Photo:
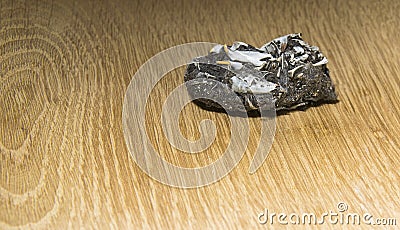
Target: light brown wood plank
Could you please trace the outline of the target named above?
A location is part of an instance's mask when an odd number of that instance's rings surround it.
[[[346,213],[370,214],[377,218],[395,218],[400,226],[400,141],[399,137],[400,123],[400,42],[400,3],[396,1],[178,1],[33,1],[0,0],[0,229],[28,228],[49,229],[54,228],[137,229],[236,228],[296,227],[277,223],[261,225],[256,217],[266,209],[276,213],[314,213],[318,216],[330,211],[338,212],[337,204],[344,201],[348,206]],[[134,74],[145,61],[164,49],[184,43],[202,41],[229,44],[237,40],[260,46],[278,36],[302,31],[304,40],[319,47],[329,60],[328,66],[339,96],[339,102],[278,116],[275,139],[267,159],[255,174],[248,174],[248,168],[259,143],[261,122],[256,118],[249,118],[251,139],[242,160],[230,174],[212,185],[195,189],[183,189],[166,186],[146,175],[133,160],[125,143],[122,124],[122,112],[125,93]],[[183,67],[170,72],[154,89],[147,105],[147,129],[150,139],[163,158],[182,167],[195,167],[208,165],[218,159],[227,147],[230,138],[229,117],[224,114],[205,111],[191,103],[180,114],[180,130],[189,139],[199,139],[198,124],[203,119],[213,119],[217,128],[217,138],[209,149],[196,155],[184,154],[170,145],[162,132],[160,117],[163,102],[172,90],[183,82]],[[326,223],[322,225],[300,225],[304,228],[370,228],[364,222],[359,226]]]

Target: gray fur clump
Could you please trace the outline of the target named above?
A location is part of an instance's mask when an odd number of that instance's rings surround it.
[[[337,102],[337,95],[327,67],[327,58],[320,52],[318,47],[309,45],[303,41],[300,34],[290,34],[275,39],[259,48],[254,47],[242,42],[235,42],[232,46],[222,45],[217,45],[212,48],[208,55],[194,58],[187,67],[184,79],[187,83],[187,88],[190,94],[206,107],[213,109],[222,109],[237,112],[247,112],[255,110],[290,110],[300,107],[305,107],[326,102]],[[240,98],[242,104],[236,99],[226,97],[228,91],[233,92]],[[214,101],[224,102],[222,106]]]

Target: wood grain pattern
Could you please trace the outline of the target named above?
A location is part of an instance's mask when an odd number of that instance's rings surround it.
[[[400,123],[400,42],[400,5],[398,1],[204,1],[61,1],[57,0],[31,1],[0,0],[0,229],[31,228],[45,229],[50,228],[129,228],[173,229],[178,228],[267,228],[272,224],[260,225],[256,216],[267,208],[272,212],[296,213],[313,212],[319,215],[330,210],[337,211],[337,202],[345,202],[352,213],[370,213],[375,217],[397,218],[397,227],[400,220],[400,141],[399,137]],[[124,95],[133,74],[147,59],[166,48],[188,42],[203,41],[229,44],[237,40],[260,46],[274,37],[294,32],[302,32],[305,40],[311,44],[319,46],[330,62],[329,67],[339,95],[340,103],[311,108],[305,112],[299,111],[278,117],[275,140],[266,162],[254,175],[248,175],[248,168],[260,136],[257,118],[250,118],[252,139],[241,162],[227,177],[212,185],[196,189],[171,188],[155,181],[141,171],[131,158],[124,141],[121,118]],[[199,139],[198,124],[204,118],[215,120],[218,131],[216,141],[210,149],[196,156],[187,156],[172,148],[165,139],[158,119],[163,99],[183,80],[182,68],[172,72],[153,90],[148,107],[148,133],[160,154],[174,164],[184,167],[206,165],[217,159],[229,141],[229,128],[227,115],[206,112],[191,103],[181,113],[181,130],[188,138]],[[336,228],[340,227],[369,228],[366,224],[358,226],[333,225],[328,223],[321,226],[306,225],[302,227]],[[274,227],[285,227],[275,222]]]

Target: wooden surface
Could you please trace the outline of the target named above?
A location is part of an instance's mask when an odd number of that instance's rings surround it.
[[[399,78],[400,70],[400,5],[398,1],[225,1],[111,1],[8,1],[0,0],[0,229],[27,228],[150,228],[154,229],[195,228],[249,228],[286,227],[278,223],[262,225],[257,220],[258,214],[265,211],[280,213],[313,213],[320,215],[325,212],[338,211],[337,204],[344,201],[348,206],[348,213],[369,213],[375,217],[397,218],[397,228],[400,224],[400,138],[400,82]],[[340,102],[278,116],[276,136],[267,160],[255,174],[249,175],[248,168],[260,137],[257,118],[250,118],[252,139],[241,162],[227,177],[212,185],[195,189],[182,189],[169,187],[150,178],[136,165],[126,147],[122,126],[122,108],[125,92],[134,73],[148,58],[169,47],[189,42],[204,41],[230,44],[237,40],[260,46],[277,36],[301,31],[306,41],[319,47],[328,58],[332,78],[336,86]],[[150,138],[163,157],[180,166],[206,165],[216,160],[226,146],[230,136],[227,115],[204,111],[191,103],[181,113],[181,131],[190,139],[199,138],[198,123],[205,118],[214,119],[218,131],[216,140],[209,150],[194,156],[182,155],[166,143],[159,120],[162,99],[183,80],[181,68],[167,75],[154,90],[149,100],[147,128]],[[357,226],[324,223],[320,226],[300,225],[306,228],[371,227],[364,224]]]

